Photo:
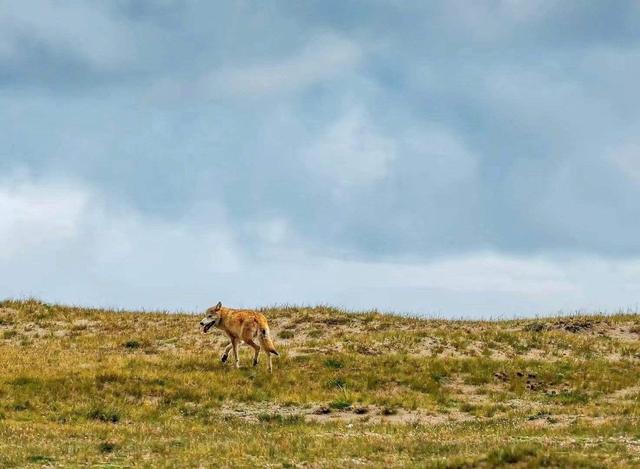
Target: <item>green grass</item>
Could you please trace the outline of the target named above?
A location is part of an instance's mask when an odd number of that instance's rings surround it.
[[[95,466],[196,467],[202,466],[339,467],[444,467],[635,466],[640,464],[640,331],[640,317],[634,314],[489,322],[429,320],[381,314],[377,312],[349,313],[328,307],[265,309],[281,357],[274,360],[274,374],[267,373],[263,355],[259,367],[251,368],[251,349],[241,348],[241,369],[222,365],[219,359],[226,342],[219,333],[201,334],[197,326],[201,316],[84,309],[38,302],[6,300],[0,306],[0,466]],[[294,333],[295,341],[277,341]]]

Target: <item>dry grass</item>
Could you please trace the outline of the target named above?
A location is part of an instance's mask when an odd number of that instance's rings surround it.
[[[187,467],[197,466],[342,467],[362,466],[481,467],[514,464],[524,467],[551,466],[632,466],[640,464],[640,317],[634,314],[493,322],[426,320],[370,313],[351,314],[331,308],[266,308],[281,356],[270,376],[262,362],[257,369],[250,367],[250,350],[242,349],[240,371],[218,363],[225,340],[217,333],[202,335],[198,329],[199,316],[82,309],[39,302],[38,300],[0,302],[0,466],[37,465]]]

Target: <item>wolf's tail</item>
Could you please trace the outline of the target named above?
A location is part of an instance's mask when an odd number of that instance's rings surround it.
[[[273,354],[279,356],[278,352],[276,350],[273,342],[270,336],[270,332],[268,328],[269,327],[265,327],[260,329],[260,341],[262,348],[268,352]]]

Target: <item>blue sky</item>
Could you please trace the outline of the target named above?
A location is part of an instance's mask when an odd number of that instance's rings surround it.
[[[37,296],[45,300],[87,305],[197,310],[221,300],[230,305],[319,304],[453,317],[497,317],[636,307],[640,299],[640,97],[640,5],[636,2],[583,2],[532,0],[415,2],[322,0],[316,2],[110,1],[0,1],[0,256],[0,297]]]

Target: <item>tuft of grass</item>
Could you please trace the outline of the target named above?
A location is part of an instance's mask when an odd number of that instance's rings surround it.
[[[351,319],[349,317],[345,316],[333,316],[335,317],[331,317],[323,319],[322,322],[327,325],[331,326],[338,325],[344,325],[349,324],[351,323]]]
[[[118,445],[112,442],[104,441],[106,442],[101,442],[98,447],[98,450],[102,453],[111,453],[115,451]]]
[[[331,369],[340,369],[344,366],[342,362],[336,359],[331,358],[324,360],[324,366]]]
[[[344,399],[338,399],[329,403],[329,407],[332,409],[341,410],[345,410],[351,408],[352,403],[348,400]]]
[[[471,413],[476,410],[476,406],[470,403],[466,402],[460,405],[460,411],[468,413]]]
[[[40,379],[29,376],[23,376],[19,376],[8,383],[14,386],[38,386],[42,384]]]
[[[278,333],[278,337],[282,339],[290,339],[294,337],[294,332],[290,330],[283,330]]]
[[[108,423],[118,423],[121,418],[120,414],[117,410],[101,407],[96,407],[87,412],[87,417],[92,420],[95,420]]]
[[[347,383],[346,382],[346,381],[341,378],[332,378],[327,382],[327,386],[330,388],[337,388],[342,389],[346,388]]]
[[[289,425],[298,424],[304,422],[304,417],[298,414],[286,415],[281,414],[277,413],[263,413],[258,415],[258,421],[266,423],[273,423],[283,425]]]
[[[582,392],[573,390],[567,390],[560,393],[550,396],[555,400],[560,403],[565,405],[582,404],[587,403],[590,399],[588,395]]]
[[[381,409],[380,414],[384,416],[389,416],[396,415],[398,412],[397,408],[385,406],[385,407]]]
[[[498,448],[490,452],[486,458],[486,462],[493,466],[499,466],[507,464],[511,465],[524,462],[532,459],[537,455],[538,451],[537,447],[527,444],[517,444],[515,445],[508,445],[504,447]]]
[[[430,376],[433,381],[439,384],[443,382],[446,378],[447,377],[445,373],[439,370],[430,373]]]
[[[13,410],[19,412],[27,411],[28,410],[32,409],[32,404],[28,401],[23,401],[19,402],[15,402],[12,406]]]
[[[48,456],[37,454],[36,455],[32,455],[28,457],[28,461],[31,463],[36,464],[47,465],[51,464],[55,462],[55,459]]]

